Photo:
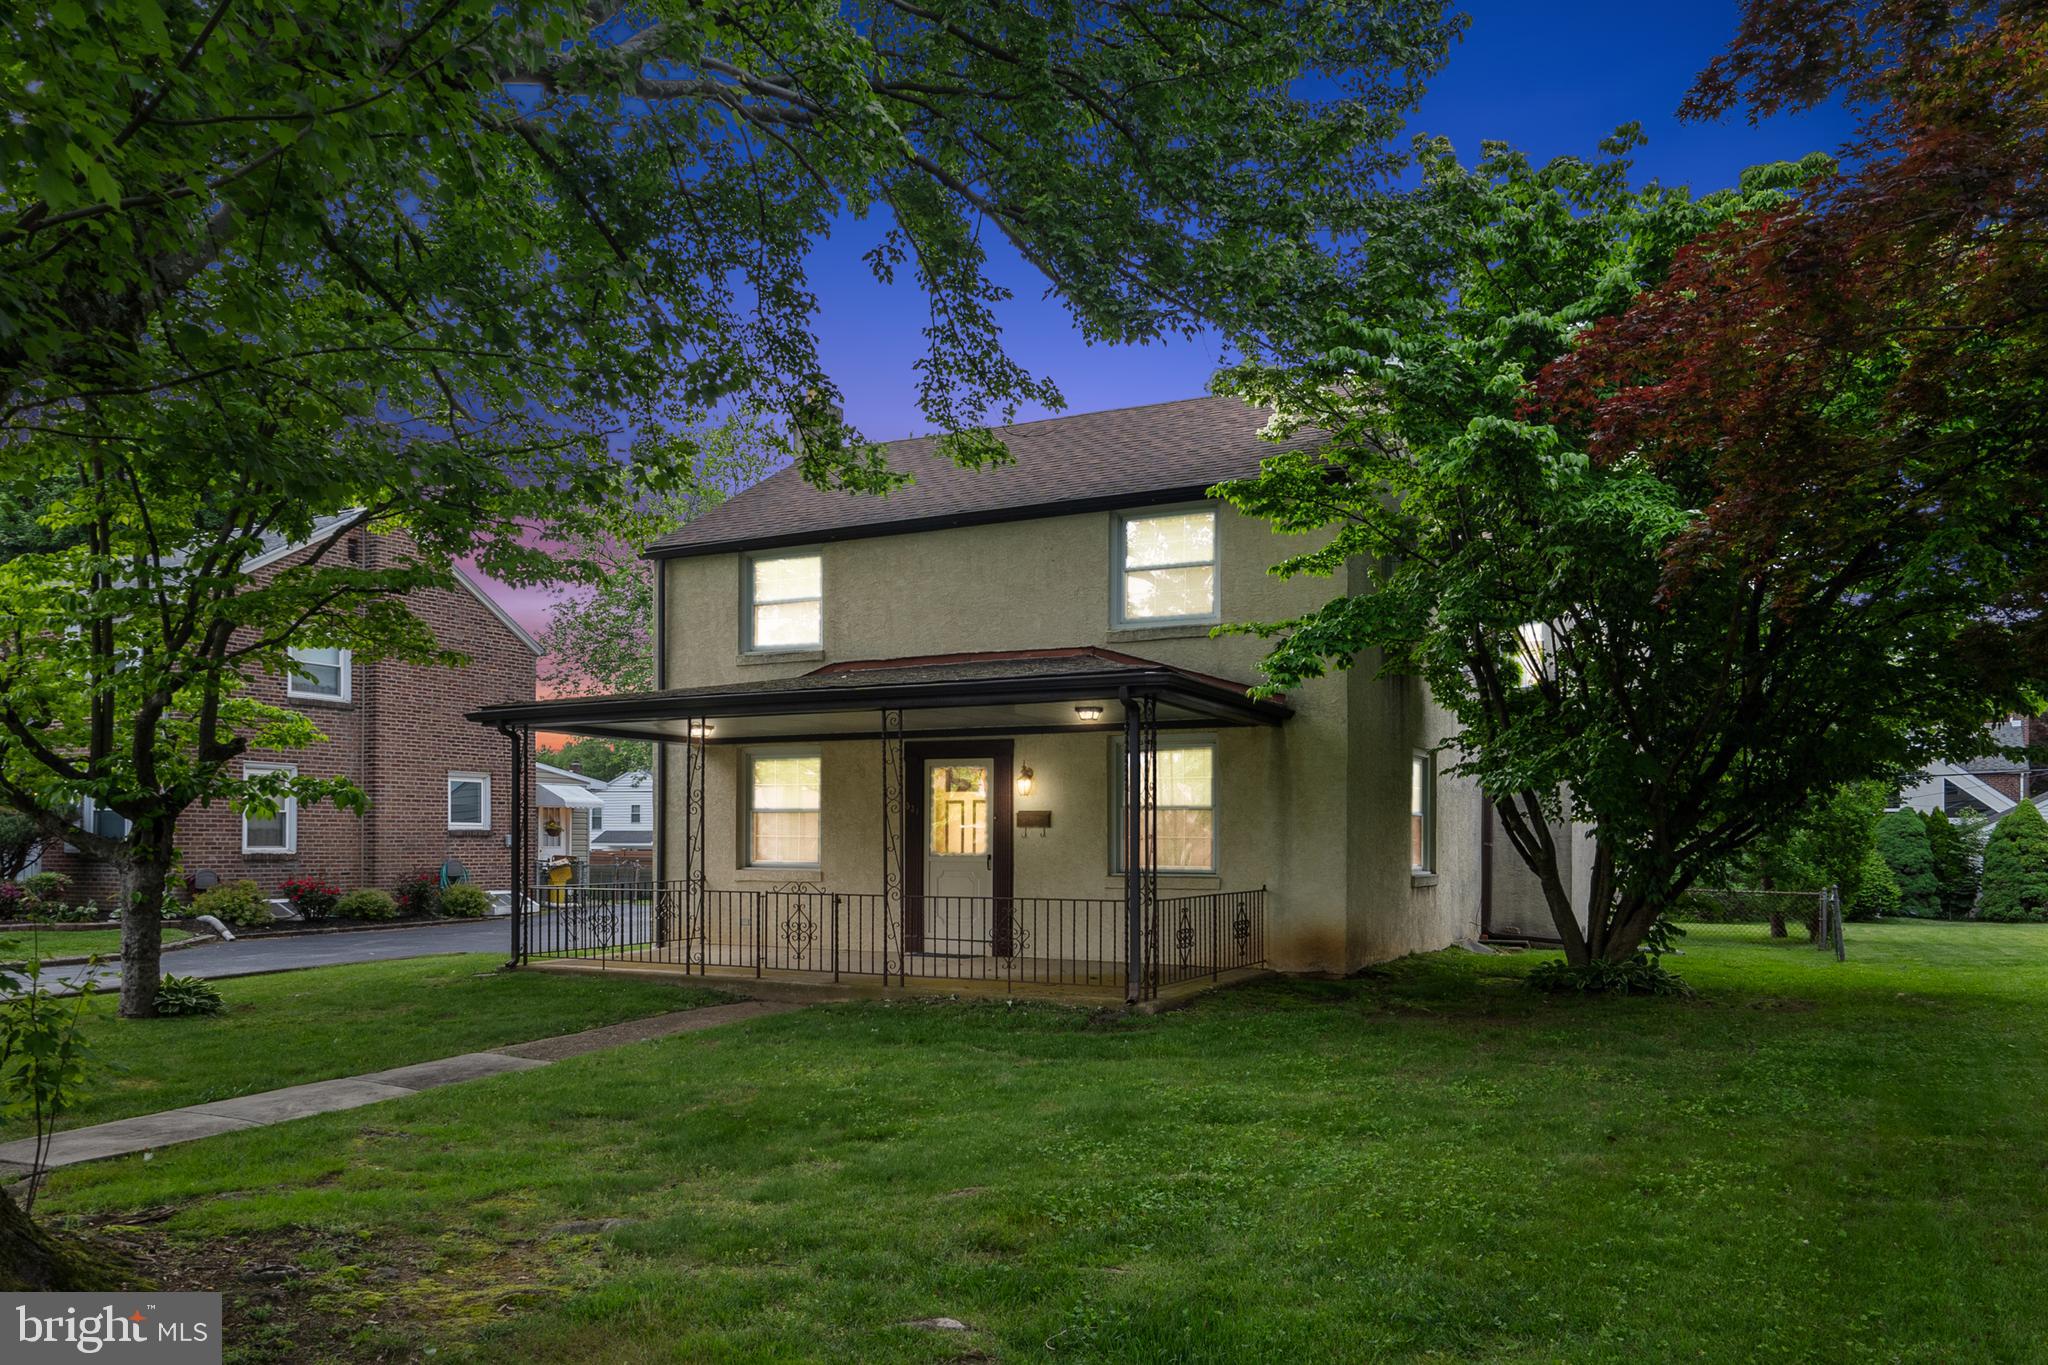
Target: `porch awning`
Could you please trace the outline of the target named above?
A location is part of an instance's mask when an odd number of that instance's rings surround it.
[[[560,807],[576,809],[602,809],[603,801],[586,790],[571,783],[556,783],[541,781],[536,784],[535,806],[540,807]]]
[[[799,676],[661,691],[502,704],[468,713],[479,724],[625,739],[680,741],[696,726],[705,727],[704,741],[711,744],[866,736],[874,733],[878,711],[900,711],[906,735],[1009,734],[1121,729],[1123,698],[1152,698],[1161,727],[1278,725],[1293,714],[1283,701],[1251,698],[1247,685],[1100,648],[1078,648],[836,663]]]

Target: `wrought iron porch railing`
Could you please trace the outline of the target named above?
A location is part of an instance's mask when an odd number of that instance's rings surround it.
[[[833,892],[802,884],[765,890],[692,890],[685,882],[646,885],[535,887],[532,904],[514,926],[514,958],[579,958],[626,964],[667,964],[702,974],[814,974],[836,980],[867,976],[890,982],[961,980],[1050,987],[1122,988],[1129,978],[1127,907],[1122,899],[920,896]],[[1266,964],[1266,893],[1264,889],[1157,899],[1142,914],[1140,979],[1145,997],[1161,988]]]

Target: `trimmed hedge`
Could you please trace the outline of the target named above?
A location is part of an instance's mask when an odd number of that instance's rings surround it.
[[[255,928],[268,926],[276,921],[272,909],[256,881],[245,879],[217,886],[196,896],[193,902],[194,914],[214,916],[232,928]]]
[[[397,919],[398,911],[396,903],[388,893],[372,888],[363,888],[343,895],[335,906],[335,915],[340,918],[373,921]]]
[[[439,899],[439,911],[444,916],[462,918],[479,918],[487,915],[491,907],[490,897],[484,890],[470,883],[454,883],[441,891]]]

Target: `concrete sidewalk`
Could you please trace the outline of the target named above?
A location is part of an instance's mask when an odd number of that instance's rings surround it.
[[[544,1066],[556,1061],[631,1043],[702,1030],[798,1009],[800,1005],[759,1001],[747,1001],[670,1013],[566,1035],[425,1062],[368,1074],[321,1081],[55,1133],[43,1158],[44,1170],[140,1152],[168,1145],[404,1097],[445,1085]],[[28,1173],[36,1160],[33,1138],[0,1144],[0,1176]]]

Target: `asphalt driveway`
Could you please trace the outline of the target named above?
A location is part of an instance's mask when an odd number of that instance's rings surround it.
[[[164,971],[182,976],[216,978],[358,962],[390,960],[449,953],[490,953],[509,956],[510,919],[499,917],[468,923],[389,929],[341,931],[280,938],[248,938],[167,952],[162,957]],[[100,989],[118,985],[119,965],[108,961],[95,969],[79,966],[47,968],[45,980],[76,983],[93,974]]]

